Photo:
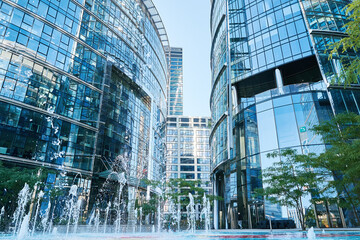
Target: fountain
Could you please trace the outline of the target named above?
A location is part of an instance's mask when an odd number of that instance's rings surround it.
[[[203,207],[201,212],[201,216],[204,216],[204,222],[206,233],[210,228],[210,203],[209,199],[207,199],[205,194],[204,192],[203,201]]]
[[[74,211],[73,217],[74,221],[74,233],[78,232],[77,231],[78,224],[81,210],[82,203],[82,199],[78,199],[75,206]]]
[[[50,199],[47,205],[42,207],[47,209],[42,213],[41,201],[47,198],[43,191],[39,191],[37,197],[32,218],[27,206],[30,201],[31,192],[29,187],[26,183],[19,194],[18,205],[13,218],[13,222],[17,227],[15,234],[11,235],[0,235],[0,239],[13,239],[20,240],[31,239],[36,240],[59,239],[77,239],[81,240],[104,239],[104,234],[114,231],[110,226],[110,211],[120,209],[116,204],[121,204],[117,198],[107,203],[104,213],[103,230],[99,234],[100,217],[102,213],[98,203],[94,208],[89,217],[88,225],[95,225],[96,233],[92,233],[77,231],[77,225],[79,221],[81,207],[84,200],[79,198],[78,189],[76,185],[71,186],[64,211],[63,219],[67,220],[66,235],[64,229],[59,226],[51,228],[56,202],[51,204]],[[253,233],[243,232],[239,233],[229,232],[209,232],[210,226],[210,202],[204,193],[202,200],[202,207],[200,215],[204,222],[206,234],[200,232],[195,234],[194,233],[196,229],[195,223],[196,217],[195,201],[193,196],[190,192],[189,197],[189,203],[186,208],[188,217],[188,233],[179,232],[177,233],[171,231],[171,224],[178,224],[178,230],[180,223],[180,204],[177,208],[171,198],[168,199],[168,216],[163,215],[162,211],[163,203],[165,198],[161,193],[157,208],[157,213],[158,217],[157,222],[157,232],[162,231],[163,223],[167,221],[169,232],[156,233],[156,226],[152,225],[152,233],[147,233],[141,229],[142,225],[143,211],[142,207],[135,209],[136,213],[136,218],[140,227],[138,232],[125,232],[120,235],[111,235],[115,239],[129,238],[140,239],[146,239],[152,237],[156,234],[156,239],[165,239],[170,237],[176,240],[184,239],[184,236],[190,240],[200,238],[204,239],[225,238],[231,238],[235,239],[246,238],[257,238],[259,233]],[[286,233],[286,237],[290,238],[316,240],[316,236],[314,228],[310,228],[306,235],[295,231]],[[283,233],[270,235],[272,234],[264,232],[261,234],[262,238],[283,239],[285,235]],[[350,236],[348,232],[343,234],[344,238],[341,238],[338,231],[333,239],[346,239]],[[42,228],[42,234],[36,235],[36,232],[40,227],[35,224],[40,221]],[[0,212],[0,216],[3,217],[5,213],[5,209],[3,206]],[[75,234],[68,237],[68,232],[72,232]],[[360,236],[360,233],[355,232],[353,236]],[[119,226],[114,220],[114,227]],[[163,193],[159,188],[158,192]],[[73,231],[69,231],[72,226]]]
[[[119,185],[119,188],[117,197],[115,199],[113,204],[116,210],[115,230],[115,233],[119,233],[120,232],[121,224],[121,213],[122,215],[121,207],[121,203],[122,199],[121,198],[124,186],[125,186],[127,181],[125,176],[125,172],[117,173],[119,172],[112,171],[108,177],[109,180],[110,176],[115,176],[117,181]]]
[[[142,220],[143,216],[142,207],[140,207],[139,210],[140,219],[139,221],[140,229],[140,233],[142,230]]]
[[[179,202],[177,209],[177,219],[176,217],[177,223],[177,227],[178,231],[180,231],[180,227],[181,215],[181,207]]]
[[[99,231],[100,221],[100,210],[98,209],[96,209],[95,221],[94,226],[95,224],[96,233],[100,232]]]
[[[316,239],[316,235],[313,227],[312,227],[308,230],[307,234],[307,238],[310,240],[315,240]]]
[[[38,215],[39,213],[40,203],[44,195],[44,192],[42,191],[40,191],[38,195],[38,198],[36,210],[33,222],[32,235],[36,232],[35,231]]]
[[[194,198],[192,194],[190,192],[189,195],[190,202],[187,206],[186,208],[187,212],[188,230],[190,230],[190,232],[194,232],[195,230],[195,207]]]
[[[47,208],[45,211],[45,212],[41,220],[41,224],[43,229],[43,233],[44,235],[48,227],[48,222],[50,214],[51,207],[51,203],[50,200],[49,200]]]
[[[111,202],[109,202],[106,208],[105,213],[104,228],[104,233],[106,233],[107,223],[107,221],[109,213],[111,206]]]
[[[15,224],[13,232],[15,235],[19,230],[20,226],[22,225],[23,219],[25,212],[25,208],[28,203],[30,199],[31,192],[30,191],[29,185],[25,183],[25,184],[22,190],[19,192],[18,197],[17,205],[18,205],[13,215],[13,223]]]
[[[5,208],[4,205],[1,209],[0,214],[0,223],[1,223],[3,216],[4,218],[5,212]]]
[[[173,199],[172,201],[171,196],[168,200],[169,204],[168,209],[168,223],[169,221],[168,226],[168,230],[171,231],[171,226],[175,220],[176,221],[177,221],[177,217],[174,204]]]
[[[20,229],[18,234],[17,239],[20,240],[26,239],[29,233],[29,228],[30,214],[27,214],[24,218],[21,224]]]
[[[65,217],[67,220],[67,227],[66,234],[68,234],[69,233],[70,225],[73,219],[75,222],[76,218],[77,199],[77,192],[78,188],[77,185],[72,185],[70,189],[68,197],[69,199],[66,203]],[[72,213],[76,212],[75,213],[75,214]]]
[[[158,232],[161,232],[162,223],[161,218],[161,204],[159,200],[159,202],[157,211],[158,219]]]
[[[119,198],[115,198],[114,202],[114,206],[116,210],[116,214],[115,227],[115,233],[119,233],[120,232],[121,222],[121,205],[120,200],[117,199]]]
[[[133,225],[133,233],[135,233],[135,230],[138,219],[138,209],[134,209],[134,215],[135,221]]]

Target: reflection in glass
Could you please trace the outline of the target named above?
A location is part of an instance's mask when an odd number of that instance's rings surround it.
[[[258,132],[259,136],[260,148],[261,152],[264,152],[276,149],[278,148],[277,136],[274,118],[274,114],[272,110],[269,110],[258,114]]]
[[[297,127],[294,111],[293,107],[294,106],[290,105],[288,106],[280,107],[274,109],[277,129],[279,144],[280,148],[285,148],[293,146],[297,146],[300,145],[299,137]]]

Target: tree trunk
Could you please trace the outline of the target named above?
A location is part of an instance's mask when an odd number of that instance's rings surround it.
[[[296,208],[298,213],[298,217],[301,225],[302,230],[306,230],[305,224],[304,219],[305,221],[304,215],[302,209],[302,204],[300,204],[297,200],[296,203],[297,207]]]

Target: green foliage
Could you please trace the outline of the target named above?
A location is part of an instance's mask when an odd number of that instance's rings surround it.
[[[182,206],[187,206],[189,203],[189,192],[193,195],[195,203],[202,203],[202,198],[207,191],[200,186],[203,182],[199,180],[193,181],[194,180],[176,179],[170,179],[169,181],[165,182],[145,180],[145,183],[150,186],[154,189],[159,189],[164,193],[161,195],[154,194],[148,202],[142,204],[143,211],[145,215],[149,213],[155,213],[160,200],[165,200],[172,199],[175,205],[179,204]],[[206,197],[212,202],[215,200],[222,200],[222,198],[217,196],[207,194]]]
[[[330,44],[330,59],[338,56],[347,51],[352,52],[359,52],[360,48],[360,0],[355,0],[346,7],[346,13],[348,17],[349,22],[345,24],[346,32],[349,35],[337,42]],[[344,70],[338,78],[347,85],[354,83],[358,83],[358,80],[360,72],[360,58],[355,58],[350,61],[347,59],[342,59],[342,63],[344,67]]]
[[[264,170],[263,175],[263,181],[265,188],[257,190],[257,193],[265,197],[273,203],[278,203],[284,206],[293,207],[295,208],[301,217],[300,219],[302,228],[305,229],[305,217],[303,213],[302,197],[303,197],[311,193],[316,189],[318,189],[318,183],[323,181],[323,178],[309,168],[309,165],[315,157],[313,154],[305,155],[300,155],[296,153],[296,150],[291,149],[287,149],[280,152],[281,153],[275,152],[267,156],[270,157],[281,157],[281,161],[276,162],[270,167]]]
[[[144,203],[141,205],[142,209],[144,215],[146,216],[151,213],[155,213],[157,210],[156,206],[157,206],[158,203],[156,198],[150,198],[150,200],[149,201]]]
[[[319,157],[315,158],[311,164],[313,168],[323,169],[328,172],[324,174],[330,174],[334,177],[333,181],[328,181],[328,188],[334,187],[340,195],[340,206],[347,207],[352,207],[356,215],[358,223],[360,222],[355,210],[356,207],[360,206],[360,187],[359,183],[360,175],[360,116],[353,113],[348,113],[344,114],[339,114],[331,120],[314,127],[314,132],[322,136],[324,141],[330,145],[325,153],[322,153]],[[323,174],[326,171],[322,171]]]
[[[12,215],[15,210],[17,206],[17,201],[18,195],[26,183],[28,184],[31,190],[33,190],[36,183],[37,191],[44,188],[44,183],[48,174],[52,170],[48,170],[43,168],[34,168],[32,169],[27,167],[11,166],[5,165],[4,162],[0,161],[0,208],[4,206],[6,213],[4,218],[2,219],[0,228],[3,229],[11,222],[10,216]],[[50,192],[50,197],[56,197],[55,190]],[[32,201],[36,203],[37,199],[36,197]]]
[[[32,188],[38,180],[37,174],[40,169],[32,169],[17,167],[7,167],[3,166],[3,162],[0,160],[0,190],[2,194],[0,196],[0,206],[6,206],[8,211],[13,209],[16,204],[16,201],[18,194],[25,184],[26,183]]]
[[[168,190],[168,192],[167,196],[172,198],[175,204],[176,204],[180,203],[183,207],[189,204],[189,199],[188,197],[190,192],[194,197],[195,204],[196,203],[201,203],[201,200],[206,190],[198,186],[202,185],[200,180],[192,181],[193,180],[176,179],[170,179],[170,180],[167,185]]]

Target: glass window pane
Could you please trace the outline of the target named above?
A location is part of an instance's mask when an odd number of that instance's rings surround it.
[[[296,122],[293,106],[289,104],[289,106],[280,107],[274,109],[275,113],[275,117],[277,129],[279,144],[280,148],[286,148],[300,145],[299,135]]]
[[[272,151],[277,149],[278,147],[277,136],[274,118],[274,114],[272,110],[267,110],[269,111],[262,112],[258,114],[258,132],[259,136],[260,148],[261,152]]]

